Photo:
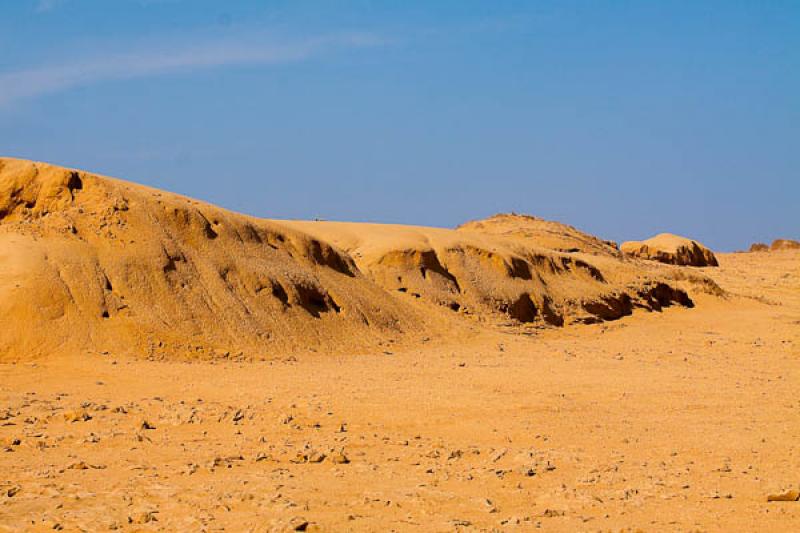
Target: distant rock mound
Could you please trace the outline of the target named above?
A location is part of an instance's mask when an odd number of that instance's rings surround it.
[[[590,254],[617,257],[621,256],[617,243],[601,239],[581,231],[569,225],[532,216],[513,213],[498,214],[482,220],[471,221],[459,226],[458,230],[513,238],[518,241],[523,241],[532,246],[567,253],[581,252]]]
[[[800,249],[800,242],[795,240],[787,239],[777,239],[772,242],[770,249],[771,251],[784,250],[791,250]]]
[[[769,245],[768,245],[764,243],[752,243],[749,249],[749,252],[764,252],[769,251]]]
[[[695,240],[667,233],[663,233],[644,241],[630,241],[622,244],[621,249],[624,253],[631,256],[673,265],[702,267],[711,266],[718,266],[718,262],[713,252]]]

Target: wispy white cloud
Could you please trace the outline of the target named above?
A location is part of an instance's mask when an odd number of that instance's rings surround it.
[[[35,11],[38,13],[45,13],[51,11],[57,7],[66,0],[37,0],[35,7]]]
[[[66,4],[69,0],[32,0],[33,9],[37,13],[46,13],[54,10]],[[185,0],[131,0],[136,4],[145,7],[156,5],[182,2]],[[112,0],[115,1],[123,1],[121,0]]]
[[[287,42],[266,41],[261,38],[245,38],[234,41],[230,40],[191,45],[165,45],[139,50],[72,60],[61,63],[7,72],[0,72],[0,107],[25,99],[104,81],[131,79],[195,69],[205,69],[236,65],[270,65],[302,61],[334,48],[355,48],[377,46],[384,43],[378,36],[364,33],[343,33]]]

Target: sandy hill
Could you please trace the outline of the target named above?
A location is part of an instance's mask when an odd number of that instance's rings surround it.
[[[620,259],[612,246],[574,230],[554,241],[536,241],[531,234],[549,226],[534,219],[519,218],[521,229],[514,231],[512,219],[476,226],[476,222],[456,230],[372,224],[262,220],[233,213],[196,200],[89,173],[15,159],[0,159],[0,321],[0,359],[24,359],[57,353],[104,351],[159,357],[270,357],[301,350],[355,350],[403,340],[416,342],[428,335],[455,331],[472,321],[543,326],[616,319],[640,308],[656,311],[669,304],[692,305],[690,292],[714,290],[713,283],[701,275],[659,265]],[[565,246],[589,252],[563,253],[564,241],[576,240]]]
[[[49,165],[2,158],[0,162],[0,321],[0,358],[25,358],[59,351],[102,350],[140,354],[208,356],[242,352],[256,357],[302,348],[373,345],[396,332],[413,331],[420,323],[413,311],[387,295],[361,274],[350,257],[332,246],[281,225],[232,213],[191,199],[112,179]]]

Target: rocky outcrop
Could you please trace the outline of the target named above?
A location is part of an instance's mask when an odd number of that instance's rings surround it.
[[[674,265],[699,267],[718,266],[718,261],[712,251],[698,242],[688,238],[666,233],[663,233],[644,241],[630,241],[622,244],[621,249],[625,254],[634,257]]]
[[[785,250],[791,250],[800,249],[800,242],[795,240],[787,239],[775,239],[770,246],[770,251]]]

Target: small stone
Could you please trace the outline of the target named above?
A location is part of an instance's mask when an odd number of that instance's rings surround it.
[[[300,517],[295,517],[289,520],[289,528],[295,531],[307,531],[310,524],[308,521]]]
[[[21,444],[21,440],[18,438],[8,438],[0,440],[0,449],[6,452],[13,452],[15,447],[19,446]]]
[[[241,455],[233,455],[235,456],[219,457],[215,457],[208,468],[212,470],[218,467],[222,467],[223,466],[227,468],[232,468],[235,461],[243,461],[244,457]]]
[[[767,496],[767,502],[792,502],[800,500],[800,491],[793,489],[788,489]]]
[[[308,457],[308,462],[311,463],[319,463],[323,462],[326,457],[326,454],[321,452],[312,452]]]
[[[65,412],[63,416],[64,416],[65,421],[70,423],[87,421],[92,418],[90,414],[86,411],[81,409],[82,410],[76,410]]]
[[[144,524],[152,522],[157,521],[156,515],[157,511],[144,511],[135,514],[128,517],[128,522],[132,524]]]
[[[21,488],[19,485],[14,485],[6,490],[6,494],[9,498],[14,496],[20,492]]]
[[[294,458],[290,459],[290,463],[300,464],[308,462],[308,455],[304,453],[300,452],[298,452]]]
[[[496,462],[500,459],[506,454],[508,450],[504,448],[497,450],[490,458],[491,462]]]
[[[344,452],[340,451],[332,451],[328,457],[329,461],[335,464],[349,464],[350,462],[349,458],[345,454]]]
[[[76,461],[68,466],[66,470],[88,470],[93,467],[95,470],[103,470],[106,468],[105,465],[91,465],[83,461]]]
[[[63,530],[63,525],[53,520],[44,520],[41,522],[41,526],[45,529],[50,529],[58,531]]]
[[[140,429],[145,430],[153,430],[157,428],[147,420],[143,420],[140,425]]]

